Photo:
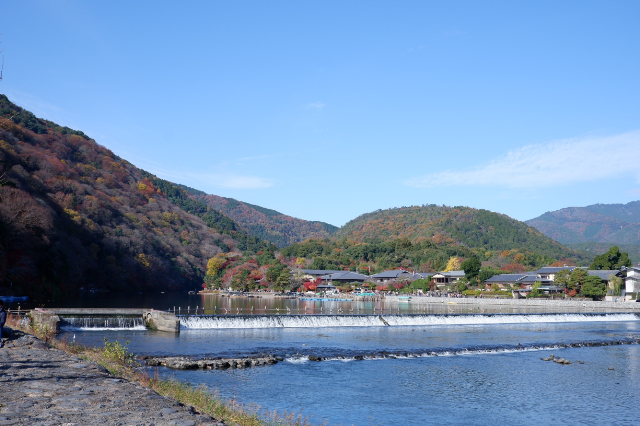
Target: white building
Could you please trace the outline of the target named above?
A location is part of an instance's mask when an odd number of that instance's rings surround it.
[[[625,275],[624,281],[625,287],[626,299],[631,300],[638,299],[629,293],[637,293],[640,289],[640,263],[639,265],[630,267],[622,270]]]
[[[436,284],[440,287],[458,282],[462,278],[465,276],[465,272],[462,270],[457,271],[439,272],[432,275],[432,279],[435,280]]]

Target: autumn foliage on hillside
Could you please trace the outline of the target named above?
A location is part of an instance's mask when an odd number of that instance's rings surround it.
[[[534,269],[551,264],[556,259],[527,250],[517,249],[498,251],[487,250],[480,248],[471,248],[448,242],[436,243],[427,239],[411,242],[407,237],[386,241],[359,242],[345,238],[337,240],[310,240],[292,245],[280,251],[284,262],[297,263],[302,259],[308,269],[349,270],[368,275],[378,273],[385,270],[400,269],[417,272],[434,272],[460,269],[463,260],[475,258],[482,262],[482,266],[493,270],[497,273],[516,273]]]
[[[0,95],[0,216],[0,293],[58,295],[69,294],[82,288],[139,290],[155,288],[163,290],[200,287],[209,259],[220,253],[242,250],[256,250],[270,245],[247,235],[232,221],[201,203],[196,206],[199,211],[187,212],[189,196],[185,191],[139,169],[81,133],[39,118],[11,103],[4,95]]]
[[[584,263],[588,260],[582,255],[555,242],[523,223],[497,213],[465,207],[450,207],[430,205],[382,210],[363,215],[348,223],[331,238],[322,240],[309,240],[289,246],[281,251],[285,259],[305,259],[309,269],[347,270],[356,271],[364,274],[375,273],[391,269],[403,269],[422,272],[431,272],[455,269],[466,259],[477,258],[488,271],[517,273],[535,269],[558,261],[577,263]]]
[[[194,196],[203,201],[212,208],[221,212],[235,221],[249,234],[271,242],[281,248],[310,238],[321,239],[333,235],[338,228],[322,222],[304,220],[285,215],[273,210],[241,202],[231,198],[227,198],[195,192]]]
[[[453,207],[429,205],[380,210],[363,215],[349,222],[337,232],[336,238],[344,237],[357,242],[389,241],[399,238],[406,238],[413,243],[429,241],[438,245],[442,244],[455,245],[490,251],[519,250],[523,252],[530,252],[551,259],[571,258],[577,261],[587,261],[583,255],[556,242],[530,226],[507,216],[485,210],[466,207]]]

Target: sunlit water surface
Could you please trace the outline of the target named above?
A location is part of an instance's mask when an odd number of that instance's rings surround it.
[[[159,374],[198,384],[204,384],[224,397],[270,409],[304,411],[313,421],[347,425],[498,424],[637,424],[637,399],[640,375],[640,344],[597,347],[557,348],[561,344],[587,342],[633,342],[640,337],[640,321],[634,316],[609,317],[606,321],[567,316],[567,321],[527,323],[406,326],[228,329],[182,329],[179,335],[131,329],[91,331],[75,329],[63,332],[63,337],[87,344],[101,344],[103,339],[130,341],[130,349],[137,354],[235,357],[268,353],[282,356],[285,361],[272,366],[241,370],[211,371],[180,371],[161,368]],[[560,365],[540,360],[552,353],[571,360],[572,365]],[[308,361],[311,354],[328,360],[318,362]],[[364,360],[353,360],[360,355]]]

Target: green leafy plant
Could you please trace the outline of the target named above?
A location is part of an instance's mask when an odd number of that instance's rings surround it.
[[[128,341],[123,345],[119,342],[117,340],[113,342],[109,342],[107,338],[104,338],[104,347],[103,354],[106,359],[127,364],[132,364],[135,359],[133,353],[129,352],[127,348],[130,342]]]

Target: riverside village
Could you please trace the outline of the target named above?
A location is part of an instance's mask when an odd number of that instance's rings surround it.
[[[560,2],[428,1],[405,0],[400,2],[130,1],[29,0],[0,2],[0,270],[0,425],[25,426],[351,426],[640,425],[640,170],[635,159],[640,147],[640,0]]]

